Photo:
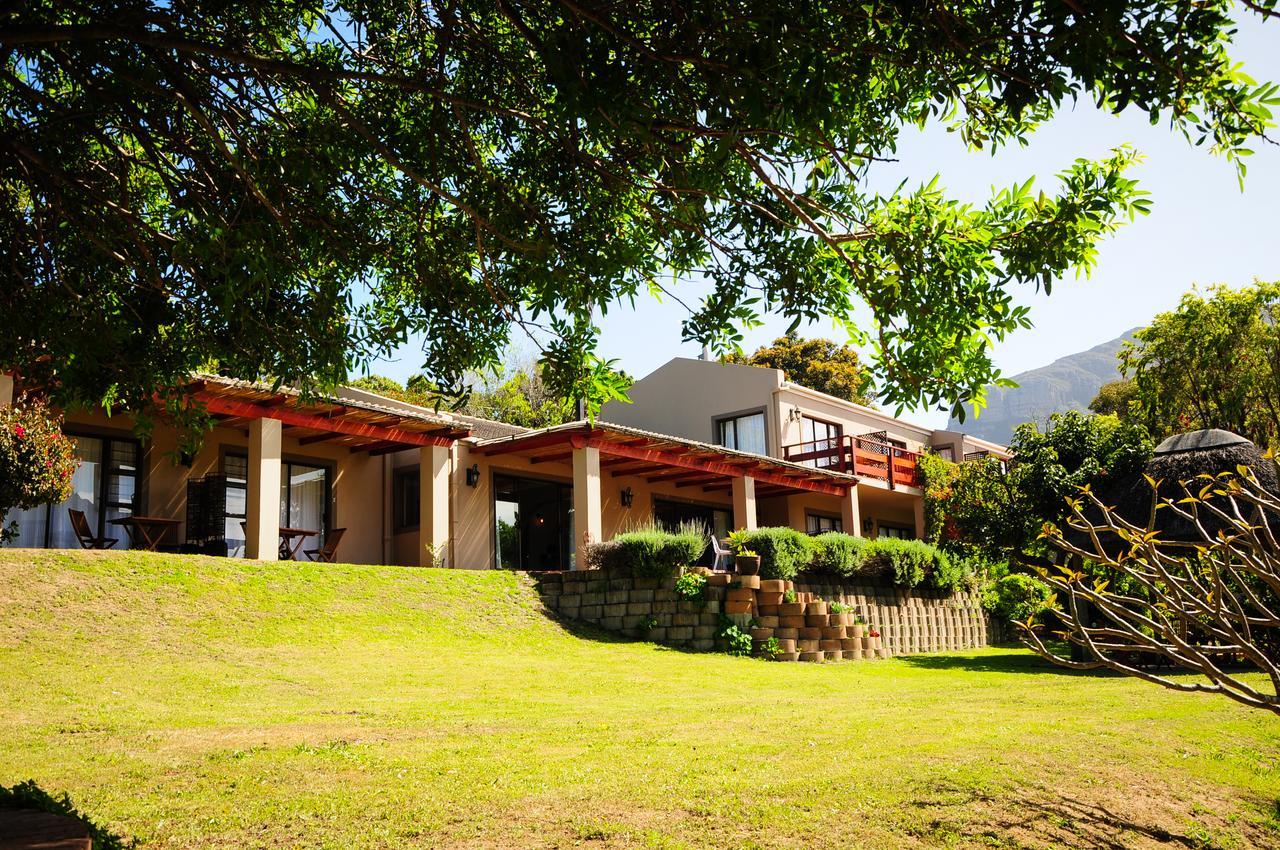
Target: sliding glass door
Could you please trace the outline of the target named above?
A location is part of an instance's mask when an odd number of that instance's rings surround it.
[[[95,536],[117,538],[116,548],[127,548],[128,536],[123,529],[109,521],[131,515],[136,511],[138,494],[138,465],[140,450],[138,441],[117,438],[73,435],[76,443],[75,454],[80,463],[72,477],[72,493],[63,503],[42,506],[24,511],[11,511],[5,518],[5,525],[15,521],[19,524],[19,536],[10,546],[36,548],[79,548],[80,544],[72,528],[69,511],[82,511]]]
[[[562,570],[571,568],[573,532],[572,507],[572,486],[555,482],[504,475],[494,475],[495,511],[495,536],[499,567],[505,569],[534,570]]]
[[[328,467],[286,461],[281,464],[280,505],[279,519],[280,527],[315,531],[316,537],[308,537],[304,549],[311,549],[323,544],[325,534],[329,525],[330,479]],[[245,538],[243,523],[246,519],[248,464],[246,455],[226,454],[222,461],[222,470],[226,477],[226,508],[225,535],[229,557],[243,557]]]

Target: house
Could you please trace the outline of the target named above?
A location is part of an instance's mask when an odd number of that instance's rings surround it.
[[[293,391],[211,375],[195,376],[186,389],[217,421],[196,455],[179,457],[177,430],[159,421],[147,441],[137,439],[128,413],[69,411],[64,422],[82,460],[69,501],[9,515],[21,527],[16,546],[68,548],[80,545],[68,512],[83,511],[94,535],[142,545],[254,558],[302,557],[339,537],[337,559],[352,563],[435,564],[467,568],[572,569],[582,540],[604,540],[640,523],[694,521],[720,536],[735,528],[783,524],[814,533],[837,528],[864,535],[917,536],[922,530],[923,502],[914,464],[919,451],[932,446],[958,457],[1005,449],[951,432],[931,431],[788,382],[777,370],[677,358],[635,384],[632,405],[608,404],[599,419],[534,430],[458,414],[438,412],[348,387],[327,398],[306,398]],[[0,376],[0,405],[10,403],[16,389],[10,376]]]

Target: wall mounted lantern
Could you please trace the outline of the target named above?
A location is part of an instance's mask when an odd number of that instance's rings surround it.
[[[468,487],[476,487],[480,479],[480,472],[477,464],[474,464],[466,470],[465,482]]]
[[[634,495],[632,488],[629,486],[621,490],[620,497],[621,506],[629,508],[633,505]]]

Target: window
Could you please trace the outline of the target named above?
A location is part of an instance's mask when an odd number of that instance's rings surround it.
[[[280,503],[280,527],[318,531],[316,538],[308,538],[308,544],[313,540],[319,545],[323,545],[324,535],[328,527],[329,483],[329,471],[327,467],[284,461],[281,465]],[[228,453],[222,457],[222,471],[227,476],[225,535],[229,557],[244,557],[245,529],[243,525],[247,514],[247,489],[248,461],[246,455]]]
[[[878,537],[883,538],[893,538],[906,540],[915,539],[915,535],[914,530],[904,527],[880,524],[878,530]]]
[[[937,452],[938,456],[947,461],[954,461],[955,457],[955,451],[953,446],[945,446],[937,448]]]
[[[839,424],[827,422],[804,415],[801,421],[801,442],[806,445],[804,451],[831,451],[830,455],[815,457],[803,463],[818,468],[841,467],[840,451],[842,444],[842,428]]]
[[[806,516],[806,530],[809,535],[815,535],[833,531],[838,532],[843,532],[842,520],[836,517],[826,516],[809,513]]]
[[[80,463],[72,478],[72,494],[66,501],[56,505],[45,505],[25,511],[11,511],[3,522],[19,522],[19,537],[11,545],[39,548],[76,548],[80,545],[70,523],[69,510],[83,511],[96,536],[117,538],[117,548],[126,548],[128,540],[121,527],[112,525],[110,521],[134,514],[137,508],[140,446],[134,439],[73,435],[76,442],[75,454]]]
[[[738,416],[719,419],[716,423],[717,442],[724,447],[762,455],[767,454],[765,431],[765,414],[760,412]]]
[[[393,529],[396,533],[418,529],[420,522],[420,473],[418,467],[407,467],[394,470],[393,475]]]

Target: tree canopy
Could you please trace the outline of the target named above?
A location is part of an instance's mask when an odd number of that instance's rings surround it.
[[[1124,148],[1101,160],[1064,163],[1057,187],[1006,186],[977,206],[954,201],[933,178],[883,194],[868,188],[871,173],[894,154],[904,126],[941,122],[973,146],[1017,144],[1061,107],[1084,98],[1109,111],[1136,109],[1239,163],[1273,122],[1276,87],[1250,80],[1229,56],[1237,6],[1225,0],[1087,4],[1057,0],[863,4],[746,0],[723,4],[538,2],[401,3],[388,0],[247,0],[229,5],[139,0],[35,0],[0,11],[4,64],[0,84],[0,312],[17,320],[0,339],[0,364],[49,387],[58,402],[149,404],[197,366],[323,388],[414,334],[422,335],[425,377],[445,395],[466,395],[466,375],[497,363],[513,331],[539,340],[545,379],[557,397],[586,399],[591,410],[625,390],[625,380],[597,356],[594,317],[652,292],[690,303],[683,335],[726,353],[765,310],[800,322],[829,316],[869,349],[877,397],[891,405],[951,405],[1003,380],[989,358],[989,344],[1030,323],[1015,291],[1093,267],[1099,241],[1148,203],[1126,172],[1138,154]],[[712,293],[696,304],[683,298],[688,280],[709,281]],[[1248,4],[1266,15],[1276,0]]]
[[[725,356],[723,361],[778,369],[782,370],[788,379],[809,388],[859,404],[871,404],[872,400],[868,390],[872,379],[860,362],[858,353],[852,346],[821,338],[803,339],[793,332],[776,339],[769,345],[760,347],[751,355],[734,352]]]
[[[1160,314],[1120,351],[1122,370],[1132,379],[1132,397],[1125,414],[1162,436],[1195,429],[1220,428],[1240,434],[1262,447],[1280,448],[1280,296],[1280,282],[1259,282],[1238,290],[1216,285],[1205,293],[1187,292],[1175,310]]]

